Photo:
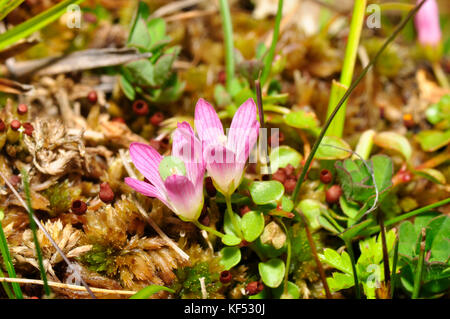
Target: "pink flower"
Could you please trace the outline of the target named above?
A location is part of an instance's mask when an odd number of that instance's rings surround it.
[[[256,106],[253,99],[249,99],[241,105],[234,115],[227,137],[224,133],[223,127],[217,114],[214,109],[208,102],[203,99],[198,100],[195,110],[195,126],[199,137],[203,144],[203,158],[206,163],[206,168],[213,181],[216,188],[226,196],[230,196],[236,189],[242,180],[244,168],[250,152],[254,145],[257,139],[259,131],[259,123],[256,116]]]
[[[191,126],[186,122],[178,124],[173,136],[172,156],[160,166],[163,158],[156,150],[147,144],[139,143],[132,143],[129,149],[131,159],[136,167],[150,183],[132,178],[126,178],[125,181],[130,187],[142,194],[151,197],[155,197],[159,199],[184,221],[193,221],[197,220],[201,213],[204,201],[203,192],[203,179],[205,171],[205,165],[202,159],[201,149],[201,143],[195,136]]]
[[[418,34],[418,39],[421,45],[426,45],[437,46],[441,40],[441,31],[439,23],[439,17],[438,6],[435,0],[426,0],[426,1],[416,14],[415,19],[415,24]],[[423,0],[418,0],[417,3],[419,3]]]

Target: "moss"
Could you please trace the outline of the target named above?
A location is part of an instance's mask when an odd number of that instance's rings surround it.
[[[49,200],[50,204],[50,215],[53,217],[65,212],[69,210],[71,206],[72,199],[78,197],[81,192],[81,190],[77,188],[71,188],[69,185],[68,180],[65,180],[63,183],[54,185],[43,192],[43,195]]]
[[[200,262],[195,265],[191,267],[186,267],[182,268],[177,271],[177,276],[178,282],[173,286],[179,291],[179,295],[183,298],[201,298],[202,296],[200,280],[199,279],[203,277],[208,294],[214,294],[220,289],[222,285],[219,280],[219,273],[210,273],[210,265],[206,262]]]
[[[90,251],[85,254],[79,258],[82,263],[87,265],[89,270],[93,271],[110,276],[115,274],[116,270],[115,259],[118,252],[112,248],[103,246],[101,245],[95,244]]]

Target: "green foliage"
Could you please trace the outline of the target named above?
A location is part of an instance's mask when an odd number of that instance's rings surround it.
[[[263,213],[256,211],[250,211],[243,216],[241,220],[241,225],[244,238],[247,242],[252,242],[258,238],[263,232],[265,223]]]
[[[84,0],[64,0],[45,11],[34,17],[10,29],[4,33],[0,35],[0,51],[12,45],[44,27],[57,19],[67,11],[67,6],[74,4],[79,4]],[[5,7],[1,8],[7,10],[3,13],[7,12],[11,8]]]
[[[220,262],[220,264],[225,267],[223,269],[228,270],[235,266],[240,262],[241,258],[241,253],[239,248],[237,247],[224,247],[220,252],[221,257]]]
[[[149,19],[149,11],[148,7],[144,2],[140,2],[136,16],[129,34],[127,46],[136,48],[142,53],[149,53],[152,55],[147,59],[130,62],[125,65],[121,68],[120,86],[125,95],[131,100],[135,100],[136,94],[140,94],[152,102],[169,102],[177,100],[181,94],[185,84],[179,81],[177,75],[172,72],[172,66],[180,51],[179,47],[166,48],[171,39],[166,34],[166,25],[162,18]]]
[[[285,264],[281,259],[277,258],[273,258],[265,262],[260,262],[258,266],[260,276],[265,285],[271,288],[275,288],[279,286],[282,282],[285,274],[286,269]]]
[[[320,130],[319,122],[315,114],[311,112],[306,112],[302,110],[291,112],[284,116],[285,125],[286,124],[292,127],[311,132],[313,135],[317,135]]]
[[[414,137],[419,142],[422,149],[427,152],[432,152],[444,147],[450,143],[450,130],[443,131],[435,130],[423,130]]]
[[[282,197],[284,193],[284,185],[277,181],[255,181],[249,186],[250,193],[255,204],[259,205],[263,205],[268,204],[279,201]]]
[[[401,278],[401,282],[404,289],[411,294],[413,290],[414,276],[417,266],[420,247],[420,236],[422,228],[425,228],[426,233],[425,250],[426,257],[424,263],[422,281],[420,292],[422,297],[433,297],[442,293],[450,288],[450,267],[448,251],[450,250],[450,245],[449,241],[450,235],[450,217],[434,212],[415,217],[414,224],[408,221],[401,223],[399,230],[399,263],[402,267]]]
[[[0,20],[2,20],[13,10],[21,4],[24,0],[0,0]]]
[[[89,270],[94,271],[101,274],[105,274],[109,276],[113,275],[116,271],[115,260],[117,253],[113,248],[104,246],[98,244],[94,244],[91,250],[90,250],[79,258],[82,263],[87,265]]]
[[[425,113],[427,119],[431,124],[436,125],[442,123],[447,126],[450,125],[450,94],[446,94],[441,98],[439,102],[433,104],[428,107]]]
[[[135,294],[128,299],[147,299],[152,295],[160,291],[167,291],[172,293],[176,292],[175,291],[169,288],[163,286],[155,285],[150,285],[140,290]]]
[[[351,153],[347,151],[351,149],[349,145],[342,139],[337,137],[331,136],[325,136],[322,140],[319,146],[315,155],[315,158],[322,160],[340,160],[345,159],[351,155]]]
[[[276,172],[280,168],[285,168],[289,163],[295,168],[299,166],[303,157],[299,152],[292,148],[285,145],[283,145],[273,149],[272,148],[269,156],[271,168],[271,172]]]
[[[404,136],[398,133],[394,132],[382,132],[376,134],[373,139],[374,144],[380,147],[400,153],[404,157],[406,161],[410,160],[412,152],[412,148],[410,144],[408,139]]]
[[[69,210],[71,206],[72,199],[77,197],[80,193],[80,189],[74,189],[70,188],[67,178],[64,182],[54,185],[44,191],[43,194],[50,202],[50,216],[56,216]]]
[[[207,262],[200,262],[191,267],[184,267],[177,270],[177,282],[174,286],[174,288],[179,294],[183,298],[202,298],[200,278],[204,278],[205,287],[208,293],[214,293],[222,286],[219,280],[219,273],[211,273],[209,265]]]
[[[381,235],[376,238],[375,236],[359,242],[359,246],[361,253],[356,264],[357,273],[359,282],[362,283],[367,298],[375,298],[375,287],[384,279],[383,266],[383,261]],[[331,291],[337,291],[354,286],[354,281],[351,260],[347,252],[343,251],[340,255],[337,251],[326,247],[323,254],[319,254],[319,258],[324,262],[341,271],[339,272],[334,272],[331,277],[327,278]],[[385,235],[389,254],[393,249],[395,238],[395,233],[392,229]]]

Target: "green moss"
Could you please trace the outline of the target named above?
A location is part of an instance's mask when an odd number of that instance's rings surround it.
[[[80,261],[88,266],[88,269],[95,272],[108,275],[112,275],[116,272],[116,268],[115,263],[116,252],[113,248],[107,247],[101,245],[95,244],[89,252],[80,257]]]
[[[77,188],[75,189],[70,187],[67,179],[63,183],[57,184],[49,188],[43,192],[43,195],[49,200],[50,204],[50,216],[56,216],[62,213],[66,212],[70,209],[72,200],[73,198],[77,198],[80,194],[81,190]]]
[[[191,267],[186,267],[182,268],[177,271],[177,281],[174,285],[174,288],[178,291],[181,298],[200,298],[202,297],[200,280],[199,279],[203,277],[208,294],[214,294],[220,289],[222,285],[219,280],[219,273],[210,273],[210,265],[206,262],[200,262]]]

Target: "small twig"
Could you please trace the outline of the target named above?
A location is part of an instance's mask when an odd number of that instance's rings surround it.
[[[298,212],[302,219],[303,220],[308,241],[319,272],[320,277],[325,290],[326,295],[328,299],[333,299],[333,297],[331,293],[327,282],[325,273],[323,267],[323,266],[318,256],[316,246],[314,241],[310,230],[308,226],[307,220],[303,213],[302,212]]]
[[[218,11],[216,9],[212,9],[210,10],[197,10],[186,12],[175,14],[166,18],[165,19],[166,22],[170,22],[184,20],[202,17],[214,14]]]
[[[133,201],[141,214],[147,221],[150,225],[166,243],[170,247],[181,256],[185,261],[190,259],[189,255],[184,252],[178,245],[166,235],[156,223],[148,214],[142,206],[134,195],[132,195]],[[125,153],[123,149],[119,150],[119,154],[126,170],[129,176],[136,179],[138,178],[129,164],[125,156]]]
[[[207,299],[208,298],[208,294],[206,288],[205,281],[205,277],[200,277],[199,280],[201,288],[202,297],[203,299]]]
[[[0,282],[8,282],[12,283],[31,284],[42,285],[45,283],[41,280],[31,279],[20,278],[16,278],[0,277]],[[71,284],[60,283],[58,282],[48,281],[48,285],[52,287],[68,289],[78,291],[87,291],[85,287]],[[119,290],[111,290],[99,288],[91,287],[90,289],[94,292],[98,293],[113,294],[129,295],[133,295],[137,293],[137,291]]]
[[[168,4],[163,6],[159,8],[150,15],[150,19],[164,16],[178,11],[198,4],[204,1],[205,0],[180,0],[182,1],[177,1],[169,2]]]

